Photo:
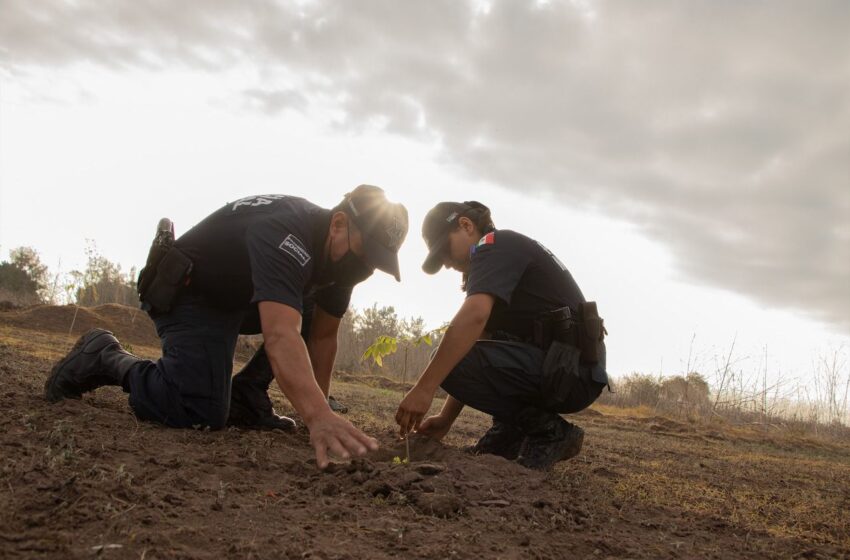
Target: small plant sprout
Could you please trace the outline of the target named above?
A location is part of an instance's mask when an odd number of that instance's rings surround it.
[[[402,383],[406,383],[406,375],[408,363],[408,354],[410,349],[418,347],[424,344],[432,346],[435,338],[445,332],[447,325],[437,328],[417,336],[407,336],[395,337],[383,335],[376,337],[375,341],[369,346],[361,357],[361,361],[371,358],[376,365],[383,368],[383,358],[396,352],[400,345],[404,350],[404,356],[402,372]],[[405,434],[404,438],[405,444],[405,459],[397,463],[394,458],[393,464],[408,464],[410,460],[410,451],[409,434]],[[402,399],[406,390],[402,388]]]

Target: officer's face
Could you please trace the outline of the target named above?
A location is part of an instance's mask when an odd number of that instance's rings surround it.
[[[354,224],[349,222],[348,217],[342,212],[338,212],[333,216],[330,227],[329,236],[329,257],[332,262],[338,262],[350,249],[354,254],[362,259],[365,255],[363,247],[363,240],[361,232]]]
[[[473,223],[467,218],[461,217],[457,228],[448,234],[448,243],[446,248],[443,253],[443,264],[446,268],[450,268],[458,271],[464,273],[468,271],[470,262],[470,249],[477,241],[480,238]]]

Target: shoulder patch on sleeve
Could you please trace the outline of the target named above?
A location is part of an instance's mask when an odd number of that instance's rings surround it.
[[[490,232],[485,235],[478,241],[477,246],[481,246],[495,243],[495,232]]]
[[[310,261],[311,256],[300,239],[293,234],[289,234],[279,246],[279,248],[293,257],[303,267]]]
[[[487,245],[491,245],[495,244],[495,232],[490,232],[485,235],[479,240],[477,244],[471,247],[471,254],[474,255],[477,251],[479,249]]]

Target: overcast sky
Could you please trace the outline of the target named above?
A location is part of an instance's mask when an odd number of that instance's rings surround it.
[[[799,366],[819,340],[847,344],[850,323],[850,2],[739,2],[301,1],[124,2],[0,0],[0,249],[33,244],[53,267],[90,237],[125,268],[142,261],[155,217],[168,212],[190,225],[226,201],[259,192],[293,192],[329,206],[359,182],[379,183],[411,208],[412,232],[405,248],[407,290],[431,290],[438,304],[379,281],[356,296],[362,305],[379,297],[400,299],[399,308],[435,321],[457,307],[457,278],[422,278],[419,219],[437,200],[477,198],[493,206],[498,225],[534,234],[561,256],[586,293],[622,325],[619,370],[648,369],[665,359],[681,362],[694,333],[711,353],[745,330],[754,347],[799,346],[787,362]]]

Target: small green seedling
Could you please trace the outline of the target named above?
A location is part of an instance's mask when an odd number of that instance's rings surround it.
[[[448,327],[447,324],[415,337],[404,337],[378,336],[373,344],[369,346],[361,357],[361,361],[371,358],[376,365],[383,368],[383,358],[396,352],[400,344],[404,350],[404,357],[402,373],[402,383],[405,384],[408,361],[408,353],[411,348],[415,348],[425,344],[432,347],[435,338],[444,334]],[[409,433],[404,437],[406,457],[402,459],[398,456],[394,457],[393,464],[410,464],[410,450]],[[406,391],[402,388],[402,399]]]

